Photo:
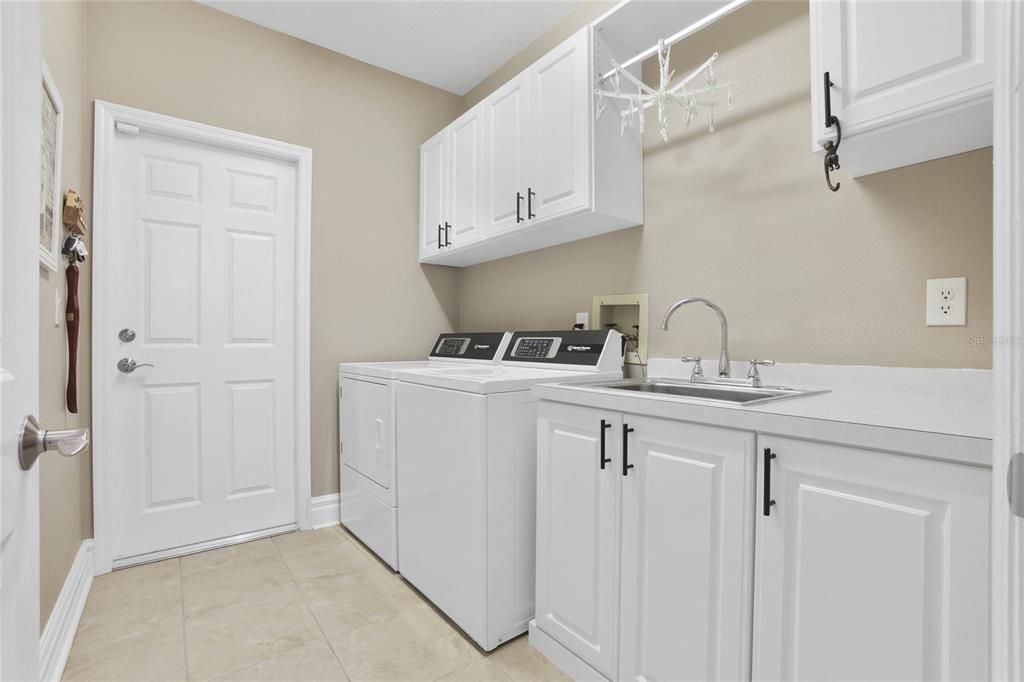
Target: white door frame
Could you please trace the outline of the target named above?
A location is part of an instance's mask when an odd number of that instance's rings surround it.
[[[309,324],[312,149],[97,100],[95,104],[94,140],[93,237],[92,241],[93,273],[93,338],[92,351],[93,375],[93,496],[96,574],[108,573],[113,567],[114,518],[111,511],[115,490],[113,476],[113,453],[107,449],[114,432],[114,416],[105,382],[95,380],[98,368],[113,367],[116,360],[112,340],[98,338],[95,332],[109,330],[115,295],[112,255],[112,244],[108,242],[105,227],[111,223],[114,213],[116,124],[121,123],[177,139],[290,162],[296,165],[295,320],[295,419],[296,521],[299,529],[308,529],[311,499],[310,460],[310,335]],[[186,551],[196,551],[253,539],[257,534],[246,534],[190,547]]]
[[[998,2],[1000,12],[994,107],[994,276],[993,335],[994,416],[991,559],[991,680],[1021,680],[1024,676],[1024,522],[1010,513],[1006,488],[1008,464],[1013,453],[1024,452],[1024,288],[1024,175],[1024,99],[1021,92],[1021,82],[1024,77],[1024,11],[1021,2]]]

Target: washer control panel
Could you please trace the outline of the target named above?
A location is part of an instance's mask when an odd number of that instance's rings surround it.
[[[519,360],[526,359],[553,358],[556,355],[561,343],[561,337],[531,337],[523,336],[516,339],[511,351],[511,358]]]
[[[503,362],[524,363],[543,365],[568,365],[598,369],[602,371],[621,369],[621,335],[614,331],[604,330],[586,330],[582,331],[561,331],[515,332],[503,357]]]
[[[437,358],[497,361],[505,350],[508,334],[504,332],[483,332],[481,333],[444,333],[439,335],[431,349],[428,357]]]

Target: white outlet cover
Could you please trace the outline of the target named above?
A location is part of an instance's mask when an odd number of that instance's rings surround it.
[[[589,329],[590,327],[589,318],[590,316],[588,312],[576,312],[576,324],[582,324],[584,329]]]
[[[931,326],[965,326],[967,310],[967,281],[966,277],[927,279],[926,298],[926,325]]]

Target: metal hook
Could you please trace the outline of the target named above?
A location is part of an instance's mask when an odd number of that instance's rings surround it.
[[[840,169],[838,150],[842,137],[841,125],[838,118],[831,113],[831,89],[834,85],[830,78],[830,73],[826,71],[824,75],[824,102],[826,127],[836,127],[837,136],[834,142],[830,140],[824,143],[823,147],[825,152],[824,161],[824,171],[828,188],[833,192],[840,190],[841,183],[832,184],[830,172]]]
[[[840,168],[838,150],[842,137],[842,131],[839,119],[832,115],[830,124],[835,126],[837,132],[837,136],[834,142],[830,140],[824,144],[825,155],[824,158],[824,171],[828,188],[835,193],[840,189],[841,183],[836,182],[833,186],[830,176],[830,172]]]

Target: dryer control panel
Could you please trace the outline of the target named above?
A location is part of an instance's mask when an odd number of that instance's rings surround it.
[[[506,347],[508,333],[502,332],[481,332],[479,333],[444,333],[439,335],[428,357],[435,358],[494,361],[499,360]]]
[[[515,332],[502,359],[503,363],[527,363],[545,366],[556,365],[572,365],[580,368],[589,367],[604,371],[621,368],[622,364],[621,342],[619,333],[613,330]]]

